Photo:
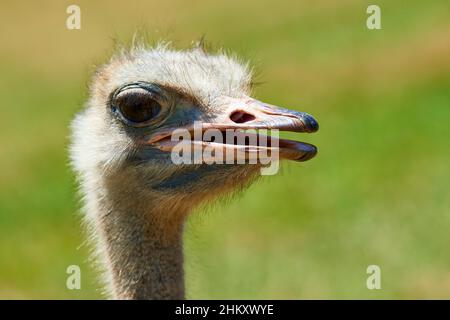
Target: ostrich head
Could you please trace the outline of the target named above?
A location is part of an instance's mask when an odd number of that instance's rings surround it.
[[[193,134],[189,146],[224,154],[231,151],[235,159],[248,159],[252,155],[261,158],[260,151],[276,152],[280,158],[302,161],[312,158],[316,153],[316,148],[309,144],[267,137],[267,146],[260,143],[262,135],[249,132],[247,137],[257,137],[256,143],[242,143],[226,141],[226,130],[237,130],[237,136],[247,129],[275,129],[300,132],[314,132],[319,128],[313,117],[305,113],[268,105],[250,97],[251,75],[247,65],[225,55],[209,55],[198,49],[175,51],[163,46],[150,49],[137,49],[115,57],[97,72],[91,88],[91,94],[86,109],[74,119],[71,153],[73,165],[79,174],[88,219],[92,224],[107,271],[113,294],[119,298],[165,298],[182,297],[184,288],[179,283],[183,273],[175,267],[180,261],[180,235],[184,219],[189,211],[198,204],[238,189],[250,183],[260,172],[262,162],[252,163],[245,162],[227,164],[198,162],[175,164],[172,156],[176,145],[171,137],[177,129]],[[213,140],[202,134],[208,129],[214,130],[225,140]],[[166,261],[160,250],[179,251]],[[202,124],[199,138],[195,136],[195,125]],[[168,274],[161,269],[169,269]]]

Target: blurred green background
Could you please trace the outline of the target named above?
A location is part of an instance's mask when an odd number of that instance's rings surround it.
[[[128,43],[136,30],[146,30],[150,39],[170,39],[178,47],[185,47],[203,35],[216,47],[222,46],[251,61],[258,72],[255,96],[270,103],[296,108],[313,114],[320,121],[320,133],[302,138],[319,146],[318,158],[304,164],[284,163],[281,174],[266,177],[230,204],[219,204],[211,211],[194,215],[189,222],[186,235],[187,298],[285,298],[292,299],[325,298],[450,298],[450,144],[450,2],[446,0],[424,1],[363,1],[359,0],[273,1],[262,0],[194,1],[23,1],[0,2],[0,298],[101,298],[95,272],[88,260],[88,250],[80,223],[79,206],[74,176],[69,167],[67,153],[69,122],[86,99],[88,81],[98,63],[104,62],[112,52],[114,39]],[[81,265],[83,290],[66,290],[66,267],[73,264]],[[382,273],[382,290],[366,289],[366,267],[372,264],[380,265]],[[368,4],[379,4],[382,11],[382,30],[367,30],[366,25]],[[81,30],[66,30],[66,9],[71,3],[81,6]]]

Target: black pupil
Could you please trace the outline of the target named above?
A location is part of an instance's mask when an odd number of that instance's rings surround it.
[[[130,90],[127,92],[122,92],[116,97],[114,105],[118,108],[121,113],[123,117],[132,122],[139,123],[147,121],[157,116],[161,109],[160,104],[154,100],[152,94],[144,89],[138,89],[134,90]]]

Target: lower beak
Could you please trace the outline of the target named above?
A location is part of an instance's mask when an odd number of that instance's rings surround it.
[[[221,110],[212,121],[202,122],[201,127],[194,125],[181,128],[165,128],[154,135],[146,142],[163,151],[171,151],[181,141],[170,138],[176,130],[184,129],[193,134],[194,139],[182,142],[202,150],[207,148],[222,152],[233,153],[236,159],[248,159],[256,156],[258,159],[275,158],[286,159],[298,161],[306,161],[314,157],[317,153],[317,148],[313,145],[307,143],[284,139],[279,139],[273,135],[279,131],[310,133],[316,132],[319,127],[314,117],[306,113],[287,109],[267,104],[248,97],[241,99],[226,97],[221,97],[218,101]],[[261,134],[263,130],[270,130],[272,136]],[[200,138],[195,133],[196,129],[201,130]],[[222,139],[216,139],[218,133],[222,135]],[[209,130],[216,133],[212,135],[207,133]],[[232,141],[226,140],[227,136],[232,137]],[[211,135],[216,138],[211,141]]]

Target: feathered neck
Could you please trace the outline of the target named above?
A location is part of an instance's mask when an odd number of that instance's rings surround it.
[[[133,179],[132,175],[123,174],[116,176],[102,179],[102,192],[89,200],[95,202],[94,208],[97,212],[91,216],[97,246],[100,252],[101,263],[103,264],[110,293],[117,299],[184,299],[183,247],[182,243],[184,223],[187,212],[185,208],[174,205],[175,201],[144,191],[141,186],[133,182],[140,179]]]

